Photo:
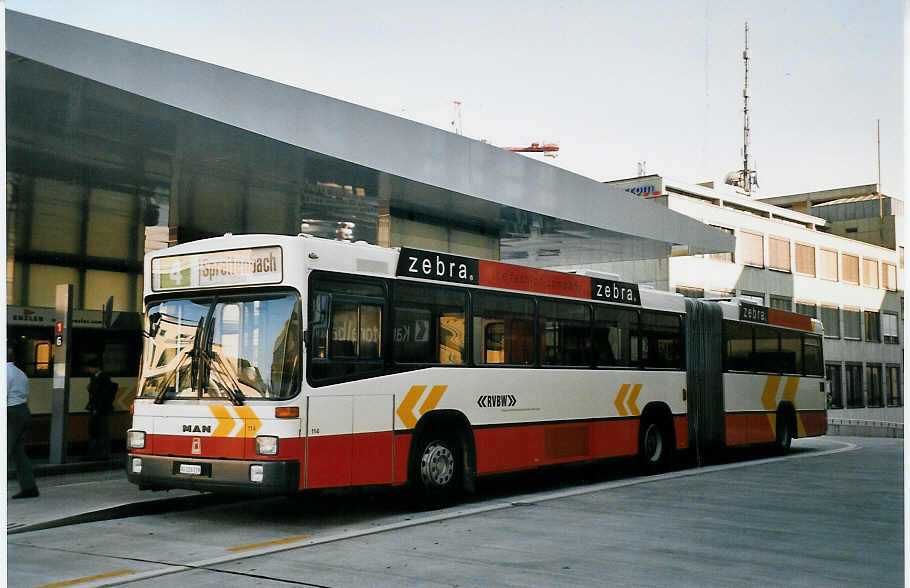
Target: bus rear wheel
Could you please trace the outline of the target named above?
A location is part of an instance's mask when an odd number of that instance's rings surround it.
[[[667,426],[658,419],[650,418],[642,421],[639,432],[639,462],[644,473],[649,474],[664,472],[670,468],[672,452],[672,437],[669,433]]]
[[[792,434],[789,415],[788,413],[778,411],[776,418],[776,432],[775,449],[778,454],[785,454],[790,450],[792,439]]]
[[[418,495],[419,502],[425,507],[435,507],[450,503],[456,498],[461,487],[461,477],[463,468],[461,461],[463,453],[460,449],[458,441],[454,438],[430,432],[419,442],[414,464],[414,485]]]

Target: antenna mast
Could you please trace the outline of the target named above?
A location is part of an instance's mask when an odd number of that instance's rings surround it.
[[[751,195],[754,171],[749,169],[749,154],[750,134],[749,111],[749,92],[748,88],[749,66],[749,59],[750,59],[748,42],[749,28],[748,21],[745,21],[745,48],[743,52],[743,57],[745,70],[744,87],[743,93],[744,101],[744,136],[743,159],[743,169],[742,186],[747,195]]]

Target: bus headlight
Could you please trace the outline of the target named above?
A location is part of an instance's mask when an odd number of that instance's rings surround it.
[[[278,437],[274,436],[256,436],[256,453],[260,455],[278,455]]]
[[[145,447],[145,442],[146,434],[144,431],[129,430],[127,433],[127,447],[130,449],[141,449]]]

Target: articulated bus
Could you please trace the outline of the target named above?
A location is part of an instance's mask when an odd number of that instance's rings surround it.
[[[787,451],[792,438],[826,433],[826,387],[823,375],[822,324],[813,318],[742,302],[689,299],[599,275],[563,273],[410,248],[389,248],[302,236],[227,235],[149,253],[145,260],[143,352],[132,426],[128,433],[127,477],[144,489],[176,488],[278,494],[321,488],[369,485],[412,485],[429,499],[445,499],[472,489],[478,476],[619,456],[636,456],[648,472],[667,470],[675,453],[684,450],[701,454],[732,446],[770,444]]]
[[[112,420],[112,437],[121,448],[131,419],[129,411],[135,396],[141,346],[140,328],[141,317],[140,313],[114,312],[111,326],[103,327],[101,310],[76,310],[73,314],[70,344],[71,370],[67,433],[71,453],[78,453],[89,441],[89,414],[85,409],[88,402],[87,386],[89,381],[88,363],[99,361],[102,368],[118,386]],[[15,364],[28,375],[30,392],[28,403],[32,421],[28,428],[27,441],[31,453],[45,453],[50,435],[54,361],[56,352],[55,329],[56,310],[52,308],[40,307],[7,306],[7,341],[15,353]]]

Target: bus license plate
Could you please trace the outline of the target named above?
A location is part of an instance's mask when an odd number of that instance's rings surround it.
[[[202,475],[202,466],[198,464],[179,464],[179,474],[198,475]]]

